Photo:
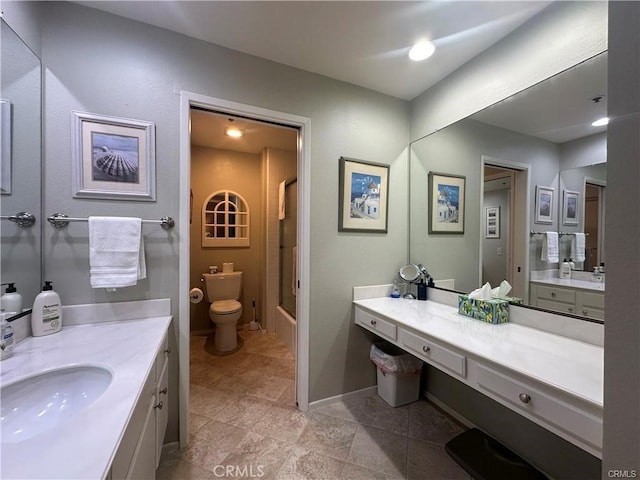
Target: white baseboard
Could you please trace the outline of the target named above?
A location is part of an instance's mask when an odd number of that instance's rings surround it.
[[[171,443],[164,444],[162,447],[162,451],[161,456],[163,456],[171,453],[179,449],[179,442],[169,442]]]
[[[428,392],[424,392],[427,399],[449,415],[465,426],[469,428],[479,428],[465,417],[430,393]]]
[[[377,386],[371,386],[363,389],[334,396],[312,402],[309,403],[309,411],[314,410],[334,403],[352,398],[371,395],[373,393],[377,393]]]

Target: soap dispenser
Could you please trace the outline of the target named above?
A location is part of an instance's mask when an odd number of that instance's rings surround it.
[[[3,285],[7,285],[6,291],[0,298],[0,310],[3,312],[13,312],[18,313],[22,312],[22,296],[18,293],[14,282],[3,284]]]
[[[561,264],[560,267],[559,273],[559,277],[562,279],[570,279],[571,277],[571,268],[569,263],[568,263],[566,257]]]
[[[31,318],[32,332],[34,337],[47,335],[59,332],[62,327],[62,308],[60,298],[58,294],[53,289],[51,281],[46,281],[41,293],[37,295],[34,301]]]
[[[3,360],[13,355],[14,343],[15,340],[14,333],[12,326],[4,319],[15,315],[15,312],[5,312],[1,314],[0,325],[0,360]]]
[[[400,298],[400,294],[399,289],[397,282],[397,280],[394,280],[392,288],[391,295],[390,293],[391,298]]]

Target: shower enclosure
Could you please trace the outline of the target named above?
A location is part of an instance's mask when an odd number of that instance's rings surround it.
[[[281,307],[291,316],[295,319],[296,311],[296,291],[297,285],[296,272],[297,268],[296,261],[297,217],[297,181],[294,179],[286,182],[285,193],[286,214],[284,219],[280,221],[280,295],[279,302]]]

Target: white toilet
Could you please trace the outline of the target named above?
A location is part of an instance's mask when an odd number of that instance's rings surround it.
[[[232,351],[237,348],[237,323],[242,314],[242,305],[239,301],[242,287],[242,272],[235,271],[230,273],[201,274],[205,283],[207,299],[211,304],[209,310],[209,316],[216,326],[214,341],[214,348],[221,353]]]

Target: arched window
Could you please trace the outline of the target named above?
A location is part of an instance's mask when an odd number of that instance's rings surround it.
[[[202,210],[202,247],[242,247],[249,246],[250,241],[249,234],[250,216],[248,204],[242,196],[232,191],[222,190],[212,194],[205,200]]]

